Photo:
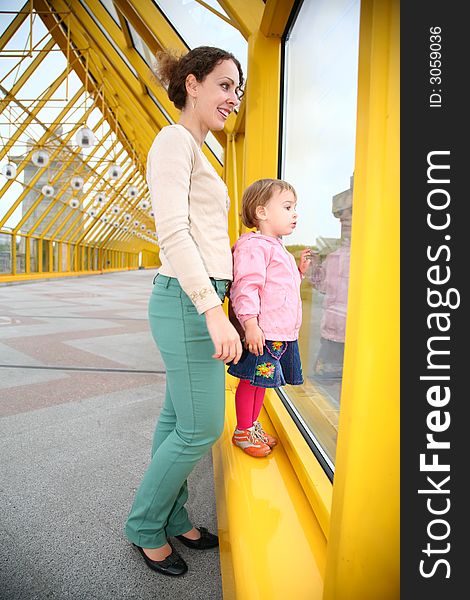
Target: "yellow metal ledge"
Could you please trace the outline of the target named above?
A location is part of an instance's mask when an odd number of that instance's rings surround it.
[[[0,283],[9,283],[23,281],[45,280],[54,279],[65,277],[76,277],[92,275],[100,275],[106,273],[127,271],[139,269],[135,267],[121,267],[119,268],[113,268],[102,270],[71,271],[63,272],[50,272],[34,273],[10,275],[0,275]],[[140,267],[151,269],[156,267]]]
[[[224,433],[213,449],[213,454],[223,590],[224,600],[264,600],[284,600],[290,597],[299,600],[321,600],[323,592],[323,580],[326,558],[326,538],[322,528],[313,511],[311,504],[283,446],[284,433],[275,430],[267,412],[263,409],[260,419],[268,432],[279,433],[280,443],[267,458],[259,459],[249,457],[231,443],[231,436],[236,423],[234,404],[235,379],[227,375],[226,394],[226,419]],[[272,396],[276,393],[268,391],[268,395]]]

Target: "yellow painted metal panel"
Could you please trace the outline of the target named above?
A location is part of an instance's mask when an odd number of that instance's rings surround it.
[[[284,600],[289,597],[298,600],[321,600],[326,556],[326,540],[319,524],[292,468],[288,456],[280,443],[267,458],[255,459],[245,454],[231,443],[231,437],[236,421],[234,406],[234,387],[228,377],[226,396],[226,419],[224,433],[213,449],[222,578],[224,600]],[[267,431],[275,431],[264,409],[260,417]],[[268,395],[276,392],[269,390]]]
[[[260,31],[267,37],[281,37],[283,34],[293,7],[295,3],[295,0],[267,0],[260,27]]]
[[[279,38],[266,38],[261,32],[253,34],[249,39],[248,54],[248,71],[249,83],[246,94],[245,135],[244,176],[244,188],[256,179],[266,177],[277,177],[278,161],[280,91],[280,54],[281,44]]]
[[[361,6],[356,155],[350,280],[343,380],[325,586],[325,600],[395,600],[400,597],[399,584],[399,417],[399,78],[399,4],[393,0],[363,0]]]
[[[264,2],[261,0],[218,0],[221,6],[229,16],[231,20],[243,36],[247,39],[255,32],[258,30],[263,15],[264,7]]]
[[[277,394],[268,394],[265,401],[265,408],[271,420],[289,458],[290,462],[307,497],[326,538],[328,538],[330,519],[332,495],[332,485],[322,468],[280,399]]]

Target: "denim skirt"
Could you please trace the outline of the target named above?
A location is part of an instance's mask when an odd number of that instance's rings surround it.
[[[297,341],[282,342],[265,340],[264,353],[258,356],[244,349],[240,360],[236,365],[229,363],[228,373],[238,378],[249,381],[254,386],[266,388],[276,388],[287,384],[294,385],[299,385],[303,383],[302,371],[299,350]]]

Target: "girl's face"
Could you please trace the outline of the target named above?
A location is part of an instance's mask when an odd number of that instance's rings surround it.
[[[297,201],[293,193],[287,190],[275,190],[267,205],[263,207],[258,207],[257,211],[258,221],[258,228],[262,234],[274,237],[280,237],[291,234],[294,230],[296,226],[298,216],[296,210]]]
[[[188,110],[193,111],[208,130],[222,130],[226,120],[230,114],[239,104],[237,93],[239,85],[239,75],[238,68],[232,60],[228,59],[221,62],[206,76],[202,82],[197,82],[194,77],[191,82],[188,82],[188,97],[187,102]],[[195,100],[195,109],[192,108],[192,104]]]

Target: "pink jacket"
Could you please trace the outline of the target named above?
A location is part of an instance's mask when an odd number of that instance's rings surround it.
[[[350,245],[344,245],[328,255],[322,264],[313,270],[312,281],[315,286],[321,293],[325,294],[323,305],[323,313],[321,323],[321,336],[326,339],[337,342],[344,342],[346,322],[349,279],[350,249]]]
[[[301,276],[294,258],[285,248],[281,240],[251,232],[240,236],[233,248],[234,276],[230,291],[230,296],[235,314],[242,325],[250,317],[257,316],[259,325],[268,340],[279,341],[297,341],[302,318],[302,310],[300,292]]]

